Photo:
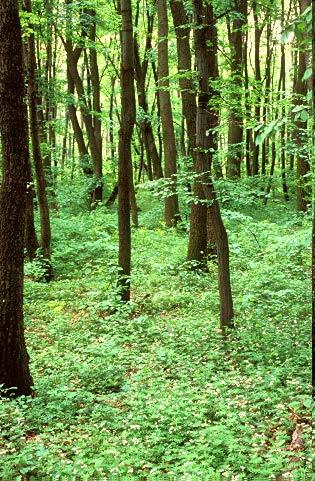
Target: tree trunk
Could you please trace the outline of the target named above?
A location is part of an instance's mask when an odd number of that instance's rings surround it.
[[[122,23],[120,35],[121,41],[121,71],[120,75],[121,89],[121,125],[119,135],[119,164],[118,187],[119,204],[118,211],[119,239],[119,264],[120,270],[118,282],[122,300],[126,301],[130,300],[131,249],[130,207],[132,166],[131,143],[136,114],[135,101],[134,78],[134,51],[131,0],[120,0],[120,11],[122,19]]]
[[[193,158],[195,172],[197,169],[196,136],[196,116],[197,112],[195,86],[193,84],[192,77],[187,75],[192,71],[191,51],[190,42],[190,29],[188,20],[183,3],[175,0],[171,0],[170,4],[176,33],[177,45],[178,70],[179,74],[186,74],[186,76],[180,76],[179,83],[182,100],[182,109],[186,122],[189,145],[189,152]],[[204,195],[202,186],[198,180],[193,187],[194,200],[191,206],[189,239],[187,257],[187,261],[192,262],[194,267],[205,269],[207,268],[207,206],[203,201]]]
[[[241,165],[243,154],[243,130],[242,99],[243,77],[243,28],[247,21],[247,0],[236,0],[235,5],[235,10],[239,16],[232,21],[232,29],[230,29],[229,38],[231,53],[231,79],[233,83],[233,99],[231,99],[231,104],[229,116],[228,145],[228,153],[227,176],[232,179],[240,177],[241,173]]]
[[[158,22],[158,36],[159,40],[158,47],[158,82],[161,120],[162,126],[164,154],[165,172],[165,178],[170,181],[170,189],[171,193],[165,200],[165,208],[164,213],[165,223],[167,227],[175,226],[179,219],[179,211],[178,196],[176,190],[177,178],[176,180],[177,168],[176,162],[177,158],[176,145],[174,130],[171,101],[170,97],[169,86],[168,45],[168,28],[167,5],[166,0],[157,0]]]
[[[313,184],[313,219],[312,242],[312,369],[312,395],[314,401],[315,399],[315,189]],[[312,75],[313,105],[313,122],[315,122],[315,2],[312,2]],[[315,147],[315,136],[313,131],[313,150]]]
[[[92,201],[95,202],[102,201],[103,194],[102,171],[102,143],[101,120],[101,99],[100,78],[98,64],[97,53],[95,45],[96,39],[96,13],[94,9],[87,11],[92,19],[90,28],[89,37],[90,41],[92,44],[89,49],[89,60],[92,96],[92,115],[95,139],[98,149],[98,154],[94,162],[94,173],[97,180],[97,184],[94,190]]]
[[[202,0],[193,0],[193,4],[196,18],[195,43],[197,66],[199,77],[199,87],[197,113],[196,136],[197,166],[198,170],[199,180],[204,190],[204,195],[209,204],[209,211],[211,218],[217,248],[219,277],[220,309],[220,323],[223,330],[227,327],[233,327],[233,303],[231,290],[229,260],[229,250],[228,239],[225,227],[221,217],[220,208],[215,192],[209,170],[209,144],[215,144],[213,137],[214,133],[209,127],[209,101],[213,99],[215,93],[212,86],[209,84],[209,80],[217,69],[215,62],[215,56],[210,57],[212,61],[212,66],[209,60],[209,43],[211,47],[216,44],[216,33],[215,24],[212,6],[204,7]],[[215,126],[217,122],[217,113],[213,108],[210,119]]]
[[[297,197],[296,199],[298,211],[307,211],[309,201],[307,197],[310,195],[309,189],[307,188],[305,176],[310,170],[310,166],[309,162],[306,136],[307,122],[303,122],[302,120],[295,120],[294,139],[297,149],[296,155],[297,175]],[[298,66],[296,80],[294,87],[295,101],[296,105],[302,104],[306,103],[307,87],[307,82],[302,80],[307,66],[306,59],[305,45],[302,45],[298,52]],[[310,5],[310,0],[300,0],[300,13],[303,13],[306,8]]]
[[[255,78],[256,83],[255,86],[256,90],[255,113],[255,119],[257,126],[260,122],[261,106],[261,81],[262,83],[260,64],[260,46],[261,36],[263,31],[263,27],[260,27],[259,24],[257,6],[257,2],[253,0],[253,11],[255,27],[254,34],[255,38],[254,47]],[[254,134],[253,152],[252,159],[252,175],[259,175],[259,145],[257,145],[256,140],[258,134],[256,131]]]
[[[24,86],[21,29],[19,20],[18,1],[2,0],[0,4],[0,129],[2,141],[3,177],[0,195],[0,382],[8,391],[4,394],[17,396],[32,394],[33,381],[29,370],[29,359],[26,348],[24,336],[23,311],[23,262],[24,234],[27,187],[27,175],[29,162],[27,116],[26,107],[24,101]]]
[[[286,135],[286,129],[285,124],[281,127],[280,135],[281,149],[281,172],[282,188],[285,202],[289,200],[288,186],[286,179],[286,148],[285,143]],[[286,90],[286,65],[285,46],[283,42],[281,45],[281,61],[280,59],[282,76],[280,76],[280,85],[282,82],[282,99],[284,99]],[[282,30],[284,26],[285,6],[284,0],[281,0],[282,22]],[[286,114],[286,109],[284,104],[282,110],[282,117],[284,118]]]
[[[151,39],[154,22],[153,16],[147,13],[148,21],[146,42],[145,45],[144,60],[141,62],[140,58],[138,41],[135,35],[134,43],[135,72],[138,96],[138,104],[142,112],[142,114],[139,123],[141,130],[148,161],[148,165],[152,165],[153,169],[153,177],[156,179],[162,178],[163,174],[160,157],[156,146],[152,124],[148,107],[147,95],[145,87],[148,65],[148,53],[152,47],[152,43]],[[149,172],[149,180],[153,180],[150,177],[150,169]],[[137,8],[139,8],[139,4],[138,2]],[[138,10],[137,12],[137,20],[138,18]]]
[[[44,280],[49,281],[52,277],[51,254],[51,233],[49,208],[46,189],[47,185],[46,182],[43,162],[40,149],[39,128],[37,116],[38,104],[38,89],[36,79],[36,63],[35,48],[34,33],[30,33],[28,39],[28,96],[29,104],[30,126],[34,166],[35,166],[37,194],[40,216],[41,237],[40,244],[43,258]],[[31,0],[25,0],[25,8],[27,12],[32,13],[32,8]]]

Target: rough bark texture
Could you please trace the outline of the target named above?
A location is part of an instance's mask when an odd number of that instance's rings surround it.
[[[192,78],[189,74],[192,70],[189,21],[182,1],[171,0],[170,5],[176,34],[177,46],[178,68],[178,73],[187,75],[179,78],[179,84],[181,92],[182,102],[182,110],[186,123],[189,146],[189,153],[193,156],[194,164],[194,170],[197,171],[196,136],[196,114],[197,112],[195,87],[193,83]],[[191,206],[189,240],[188,244],[187,261],[191,261],[199,268],[206,268],[207,254],[207,208],[206,204],[202,202],[204,195],[203,189],[199,181],[195,181],[193,187],[194,200]]]
[[[246,17],[247,11],[247,0],[236,0],[235,5],[235,11],[239,14],[232,22],[231,28],[229,32],[229,40],[231,52],[231,79],[233,83],[233,97],[229,115],[228,146],[228,153],[227,176],[232,179],[241,175],[241,165],[243,154],[243,124],[242,101],[243,73],[243,37],[244,35],[242,30],[247,21]]]
[[[118,199],[119,204],[118,211],[119,239],[119,265],[120,269],[119,280],[119,284],[122,300],[126,301],[130,300],[131,249],[130,207],[132,164],[131,143],[136,114],[135,101],[134,78],[134,50],[132,20],[131,0],[120,0],[120,10],[122,18],[121,36],[121,71],[120,75],[121,89],[121,126],[119,134],[119,165],[118,188]]]
[[[313,221],[312,244],[312,369],[312,383],[313,389],[312,392],[314,401],[315,399],[315,199],[315,193],[313,190]],[[313,96],[313,121],[315,121],[315,1],[312,4],[312,56],[312,68],[313,74],[312,78]],[[313,130],[313,148],[315,148],[315,133]]]
[[[211,138],[213,134],[212,130],[209,131],[209,101],[215,94],[209,82],[213,66],[209,65],[208,58],[209,53],[208,49],[209,39],[212,45],[215,44],[215,24],[212,6],[204,7],[202,0],[193,0],[193,4],[195,13],[197,27],[195,31],[195,48],[196,52],[197,68],[199,76],[199,87],[197,113],[196,136],[197,166],[197,174],[199,174],[199,180],[204,190],[204,195],[209,204],[209,212],[213,227],[213,231],[217,248],[219,277],[220,311],[220,321],[222,329],[233,326],[233,304],[230,279],[229,258],[229,249],[227,233],[221,216],[219,204],[217,200],[211,177],[209,171],[209,136],[211,143],[215,142]],[[215,111],[211,114],[215,118]],[[215,123],[216,119],[211,119]]]
[[[27,116],[24,100],[23,64],[22,53],[22,44],[17,1],[9,0],[1,0],[0,5],[0,129],[2,141],[3,171],[3,176],[0,194],[0,383],[8,390],[15,388],[12,392],[16,395],[32,395],[32,378],[29,371],[27,350],[25,345],[23,319],[23,264],[24,226],[27,190],[27,174],[29,158],[28,145]]]
[[[176,192],[176,181],[177,167],[176,162],[177,156],[171,102],[169,88],[168,43],[168,21],[166,0],[157,0],[158,20],[158,36],[159,40],[158,49],[158,79],[160,110],[163,138],[165,173],[165,177],[171,181],[170,189],[173,193],[166,198],[164,215],[166,227],[174,227],[179,219],[179,211],[178,196]]]

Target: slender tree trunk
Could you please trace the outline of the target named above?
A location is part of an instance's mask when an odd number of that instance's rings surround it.
[[[269,16],[267,25],[266,40],[266,53],[265,76],[265,88],[264,101],[262,111],[262,121],[267,124],[269,119],[267,118],[268,112],[268,107],[270,104],[270,95],[271,79],[272,81],[271,75],[272,57],[273,51],[271,43],[272,37],[271,39],[272,30],[271,17]],[[261,174],[266,176],[266,165],[268,161],[268,138],[262,143],[261,164]]]
[[[261,123],[260,122],[261,106],[261,84],[262,80],[261,76],[260,59],[261,58],[260,51],[260,46],[261,36],[264,28],[259,26],[259,22],[257,8],[257,2],[253,0],[253,11],[255,27],[254,35],[255,37],[254,51],[255,69],[256,90],[255,113],[255,119],[257,124]],[[255,131],[254,135],[252,163],[252,175],[259,175],[259,145],[257,145],[256,140],[258,133]]]
[[[245,34],[244,45],[244,83],[245,107],[246,123],[250,122],[251,114],[250,96],[249,85],[248,60],[248,30]],[[245,150],[246,168],[246,172],[247,176],[252,176],[252,151],[253,153],[252,144],[252,133],[251,129],[247,128],[245,135]]]
[[[285,146],[286,132],[285,123],[281,128],[280,134],[281,150],[281,170],[282,188],[285,202],[289,200],[289,196],[287,183],[286,178],[286,150]],[[286,90],[286,65],[285,46],[283,42],[281,45],[281,58],[280,63],[281,61],[282,83],[282,98],[284,98]],[[284,0],[281,0],[282,22],[282,30],[284,26],[285,6]],[[284,104],[282,110],[282,117],[284,118],[286,114],[286,109]]]
[[[165,176],[171,183],[170,188],[171,194],[165,199],[165,212],[164,210],[165,223],[167,227],[175,226],[179,218],[179,211],[178,196],[176,190],[177,181],[176,177],[177,171],[177,166],[176,164],[177,156],[172,111],[169,87],[168,44],[168,21],[166,0],[157,0],[158,22],[158,36],[159,40],[158,49],[158,80],[161,119],[162,125],[164,154],[165,172]]]
[[[37,195],[40,215],[41,237],[40,245],[42,252],[43,259],[44,277],[48,282],[52,277],[51,254],[51,233],[49,208],[46,189],[47,185],[46,182],[43,162],[40,148],[39,129],[37,117],[38,100],[38,91],[36,79],[36,63],[35,48],[34,33],[30,33],[28,40],[28,94],[29,104],[30,126],[32,144],[33,158],[35,169],[36,177]],[[27,12],[32,13],[32,8],[31,0],[25,0],[25,8]]]
[[[114,103],[115,89],[116,77],[112,75],[111,80],[111,91],[110,95],[109,114],[109,119],[110,123],[109,128],[109,134],[110,152],[112,164],[115,165],[115,160],[116,155],[114,137],[114,118],[113,114],[114,110]]]
[[[208,58],[209,52],[208,45],[215,45],[216,31],[212,6],[204,7],[202,0],[193,0],[193,5],[196,19],[195,42],[195,47],[197,64],[197,68],[199,76],[199,88],[197,112],[196,138],[197,164],[199,180],[204,190],[204,195],[209,204],[209,211],[213,228],[217,250],[218,258],[219,282],[220,304],[220,321],[222,329],[233,326],[233,304],[230,279],[229,258],[229,250],[228,239],[225,227],[221,217],[220,208],[209,171],[209,142],[208,137],[212,137],[214,134],[212,130],[209,131],[209,101],[212,100],[215,93],[209,83],[209,79],[217,69],[215,64],[210,64]],[[212,123],[217,124],[216,111],[213,109],[211,116]],[[215,143],[212,138],[210,142]],[[214,63],[215,56],[212,60]]]
[[[312,395],[314,401],[315,399],[315,189],[313,184],[313,219],[312,242],[312,369]],[[315,2],[312,2],[312,74],[313,106],[313,121],[315,126]],[[315,149],[315,134],[313,130],[313,149]]]
[[[7,390],[5,395],[31,395],[33,382],[29,369],[29,359],[25,344],[23,316],[23,263],[24,233],[27,189],[27,173],[29,169],[28,135],[26,107],[24,101],[24,88],[22,46],[21,29],[19,19],[18,2],[11,0],[1,0],[0,5],[0,128],[2,144],[2,158],[3,176],[0,194],[0,384]]]
[[[300,120],[295,121],[294,138],[297,149],[296,155],[297,175],[297,211],[307,211],[309,201],[307,197],[309,196],[310,192],[306,185],[308,181],[304,178],[310,170],[306,137],[307,122]],[[296,80],[294,87],[295,101],[296,105],[306,103],[307,87],[307,82],[302,80],[307,66],[306,61],[306,54],[305,50],[306,46],[302,45],[298,53],[298,66]],[[303,13],[306,8],[311,4],[310,0],[300,0],[300,12]]]
[[[135,72],[138,97],[138,105],[142,111],[142,115],[139,123],[141,130],[148,161],[148,165],[152,165],[153,177],[156,179],[162,178],[163,174],[160,157],[156,146],[153,129],[148,107],[147,95],[145,86],[148,67],[148,53],[152,47],[152,42],[151,40],[154,22],[154,17],[148,13],[147,18],[148,23],[144,57],[143,61],[140,60],[139,46],[137,36],[135,36],[134,41]],[[139,2],[137,8],[137,17],[136,26],[138,22],[139,10]],[[149,181],[151,175],[150,168],[149,170]]]
[[[122,19],[122,24],[120,36],[121,40],[121,72],[120,76],[121,86],[121,125],[119,135],[119,165],[118,188],[119,202],[118,213],[119,235],[119,264],[120,270],[118,283],[123,301],[130,301],[131,250],[130,206],[132,167],[131,143],[136,114],[135,101],[134,78],[134,46],[133,37],[131,0],[120,0],[120,11]]]
[[[276,159],[276,144],[274,138],[271,145],[271,157],[270,172],[268,182],[266,187],[264,201],[264,205],[266,205],[268,200],[272,185],[273,178],[275,169]]]
[[[239,16],[233,20],[229,35],[229,39],[231,52],[231,79],[233,83],[233,99],[231,99],[231,106],[229,116],[228,145],[228,153],[227,176],[232,179],[240,177],[241,173],[241,164],[243,156],[243,116],[242,112],[243,108],[242,101],[243,77],[243,67],[244,63],[243,58],[243,36],[244,38],[243,28],[247,21],[247,0],[236,0],[235,5],[235,10]]]
[[[93,201],[95,202],[102,201],[103,192],[102,169],[102,143],[101,120],[101,98],[100,79],[97,55],[95,44],[96,40],[96,14],[95,10],[89,10],[89,14],[92,20],[89,34],[89,38],[92,45],[89,49],[89,59],[90,73],[92,96],[92,116],[95,140],[97,145],[98,154],[94,162],[94,173],[97,180],[97,184],[93,193]]]
[[[33,186],[33,180],[32,176],[31,167],[28,163],[27,174],[26,172],[28,190],[27,188],[26,205],[25,232],[25,244],[26,256],[29,261],[36,259],[37,250],[39,247],[35,226],[34,213],[34,202],[35,194]]]

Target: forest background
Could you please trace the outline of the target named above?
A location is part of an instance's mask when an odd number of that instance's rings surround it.
[[[3,0],[0,6],[0,119],[2,173],[0,203],[0,383],[2,387],[0,410],[1,480],[235,480],[309,480],[312,474],[310,361],[311,357],[310,248],[314,218],[314,122],[312,61],[312,2],[308,0],[201,0],[113,1]],[[314,234],[313,230],[313,301],[314,305]]]

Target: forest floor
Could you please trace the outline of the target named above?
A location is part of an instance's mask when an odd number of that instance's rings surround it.
[[[166,230],[161,222],[162,204],[146,196],[141,201],[140,228],[133,230],[133,254],[132,301],[129,306],[120,306],[115,289],[117,249],[117,222],[115,209],[107,210],[101,207],[92,213],[83,213],[70,206],[53,215],[55,280],[48,284],[37,282],[37,266],[26,265],[26,282],[25,289],[27,341],[36,391],[35,398],[0,402],[0,479],[4,481],[19,480],[104,481],[108,480],[257,481],[287,479],[308,481],[312,480],[310,417],[310,218],[293,213],[295,208],[278,202],[265,206],[258,200],[233,210],[227,203],[224,215],[230,238],[233,290],[236,314],[236,329],[223,338],[220,332],[216,264],[209,264],[209,274],[190,272],[185,264],[187,237],[185,223],[180,230]],[[291,477],[275,478],[281,473],[291,472]]]

